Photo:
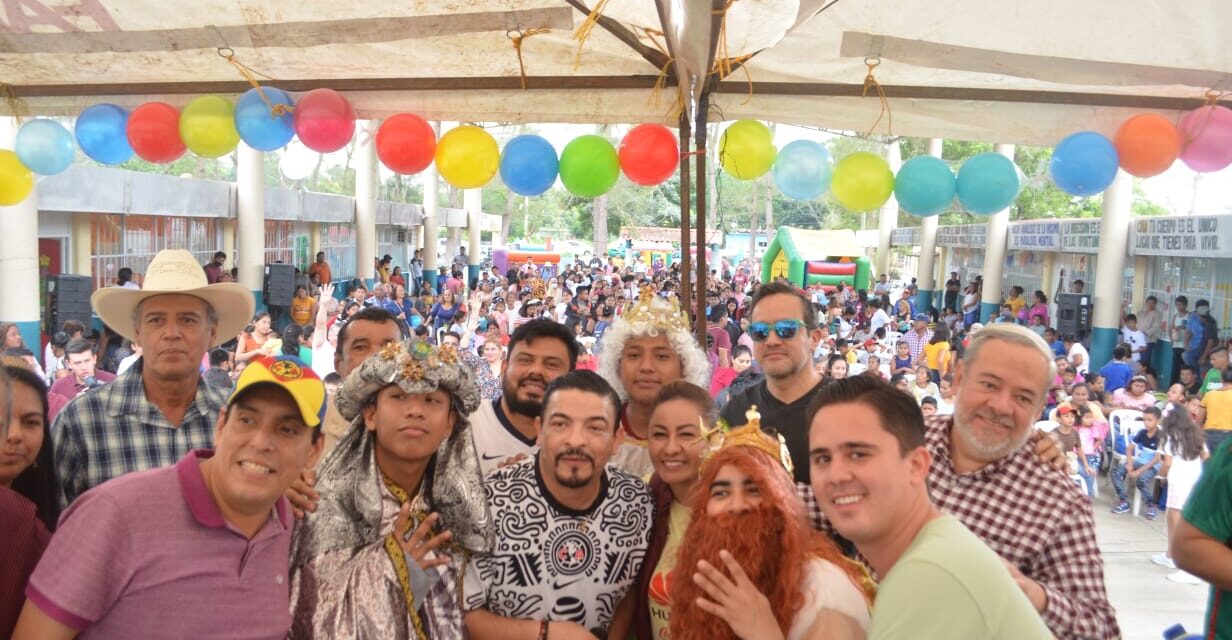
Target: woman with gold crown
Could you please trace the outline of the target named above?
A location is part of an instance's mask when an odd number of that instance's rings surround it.
[[[705,389],[709,387],[711,373],[708,358],[693,336],[687,315],[680,307],[678,298],[668,300],[656,295],[650,287],[645,286],[636,302],[627,305],[621,314],[604,333],[598,373],[610,383],[624,402],[620,427],[624,434],[624,442],[610,463],[641,478],[647,478],[653,470],[646,449],[651,409],[658,391],[668,383],[683,379]]]

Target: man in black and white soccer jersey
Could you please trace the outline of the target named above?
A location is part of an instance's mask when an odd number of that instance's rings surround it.
[[[486,475],[511,461],[534,454],[539,433],[538,420],[542,414],[545,392],[549,384],[575,368],[579,349],[573,334],[566,326],[549,319],[533,319],[519,326],[512,334],[507,350],[508,355],[501,373],[501,398],[483,402],[469,418],[476,450],[482,471]]]
[[[484,482],[496,531],[492,554],[475,555],[464,580],[465,622],[471,637],[482,640],[592,639],[605,636],[618,608],[631,604],[625,601],[648,547],[653,504],[644,482],[606,464],[622,442],[618,426],[619,397],[604,379],[591,371],[574,371],[557,378],[543,394],[543,416],[537,421],[539,450],[532,459],[496,470]]]

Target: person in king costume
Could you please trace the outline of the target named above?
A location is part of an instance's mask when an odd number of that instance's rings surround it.
[[[300,524],[293,542],[291,568],[292,638],[463,638],[460,578],[472,554],[491,550],[493,526],[467,418],[480,404],[480,393],[472,375],[451,346],[435,348],[421,341],[388,344],[349,375],[338,392],[337,407],[352,426],[318,468],[320,503]]]
[[[648,287],[643,287],[636,302],[628,304],[603,336],[603,350],[597,372],[613,386],[623,402],[620,427],[624,433],[624,442],[609,463],[640,478],[648,478],[653,470],[646,446],[649,424],[655,397],[664,385],[682,379],[706,389],[710,383],[710,365],[705,353],[697,343],[691,331],[687,314],[681,309],[677,298],[665,299],[657,295]]]

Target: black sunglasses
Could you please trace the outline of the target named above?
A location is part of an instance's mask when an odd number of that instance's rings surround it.
[[[772,324],[764,322],[754,322],[749,325],[748,333],[753,340],[757,342],[765,341],[769,336],[772,328],[779,338],[785,340],[794,338],[797,332],[803,325],[802,321],[794,319],[786,319],[777,321]]]

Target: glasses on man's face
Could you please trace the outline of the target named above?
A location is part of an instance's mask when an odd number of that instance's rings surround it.
[[[785,340],[794,338],[803,324],[800,320],[792,319],[785,319],[774,322],[773,324],[764,322],[754,322],[749,325],[748,331],[752,339],[757,342],[765,341],[769,337],[771,330],[781,339]]]

